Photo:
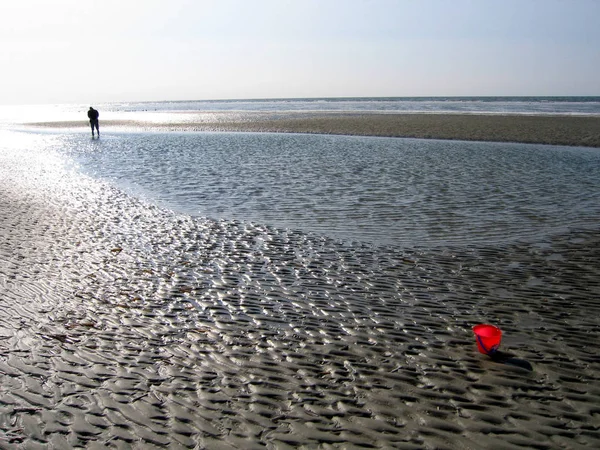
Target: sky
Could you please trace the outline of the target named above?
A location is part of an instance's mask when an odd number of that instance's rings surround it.
[[[0,104],[96,103],[138,101],[322,97],[554,95],[600,95],[600,0],[145,0],[1,0],[0,7]]]

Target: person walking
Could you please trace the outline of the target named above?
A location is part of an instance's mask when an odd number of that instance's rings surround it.
[[[94,137],[94,128],[96,129],[98,138],[99,138],[100,133],[99,132],[99,112],[92,107],[90,107],[87,114],[89,119],[92,132],[92,137]]]

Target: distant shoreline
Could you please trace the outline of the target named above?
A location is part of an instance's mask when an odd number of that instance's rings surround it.
[[[100,120],[101,130],[120,128],[151,131],[193,131],[302,133],[416,138],[429,139],[505,142],[592,147],[600,148],[600,117],[592,116],[467,114],[421,113],[305,112],[218,112],[182,114],[182,121],[159,122],[146,120]],[[28,126],[51,128],[72,128],[89,127],[86,121],[72,121],[29,123]]]

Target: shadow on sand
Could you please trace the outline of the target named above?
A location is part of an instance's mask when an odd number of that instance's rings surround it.
[[[501,351],[497,351],[489,356],[495,362],[509,365],[519,367],[528,371],[533,371],[532,365],[527,361],[523,359],[517,358],[513,354]]]

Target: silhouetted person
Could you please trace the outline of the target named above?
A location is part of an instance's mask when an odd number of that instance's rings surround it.
[[[90,121],[90,124],[92,132],[92,137],[94,137],[94,128],[96,129],[98,137],[99,137],[99,112],[92,107],[90,107],[87,114]]]

